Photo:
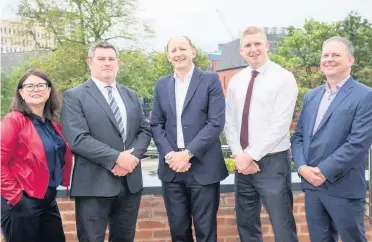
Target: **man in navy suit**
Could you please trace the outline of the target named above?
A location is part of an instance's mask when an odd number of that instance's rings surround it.
[[[306,214],[311,241],[318,242],[336,242],[339,234],[343,242],[367,242],[363,221],[366,191],[365,168],[368,150],[372,142],[372,89],[356,81],[350,75],[352,66],[354,62],[352,43],[344,38],[336,36],[325,41],[323,45],[320,67],[327,79],[325,84],[310,91],[306,94],[295,133],[292,137],[292,151],[294,160],[298,168],[298,172],[302,178],[302,186],[305,193],[305,202]]]
[[[220,81],[217,74],[198,70],[192,62],[196,54],[191,42],[187,37],[174,37],[167,44],[168,59],[174,67],[174,73],[159,79],[156,85],[151,118],[151,126],[153,137],[159,152],[159,167],[158,171],[162,184],[163,194],[171,232],[172,242],[189,242],[193,240],[191,225],[194,221],[196,238],[198,242],[217,242],[217,222],[216,215],[219,207],[220,189],[220,181],[227,177],[228,173],[223,158],[219,136],[225,125],[225,101]]]

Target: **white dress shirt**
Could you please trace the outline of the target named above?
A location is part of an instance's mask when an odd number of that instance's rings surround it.
[[[184,78],[183,83],[177,75],[176,72],[174,73],[175,83],[175,90],[176,106],[177,128],[177,144],[178,148],[185,148],[183,131],[182,126],[182,115],[184,103],[189,86],[192,76],[194,70],[194,66],[193,65],[191,69]]]
[[[258,161],[267,154],[288,150],[290,147],[290,138],[289,129],[292,119],[298,93],[296,81],[292,73],[286,70],[277,64],[268,60],[262,67],[256,69],[259,73],[255,79],[250,106],[248,131],[249,146],[243,151],[240,142],[240,137],[243,109],[247,90],[251,77],[252,67],[247,67],[232,77],[227,90],[225,136],[233,154],[244,152],[249,153],[254,160]]]
[[[127,129],[126,131],[127,125],[127,114],[125,105],[119,92],[117,88],[115,80],[111,85],[107,85],[106,83],[99,80],[93,77],[91,77],[91,78],[101,92],[105,98],[111,109],[111,107],[109,101],[108,93],[108,89],[104,87],[108,86],[112,86],[112,94],[119,108],[122,119],[123,124],[125,132],[126,135],[127,133]],[[123,137],[123,139],[124,141],[126,137]]]

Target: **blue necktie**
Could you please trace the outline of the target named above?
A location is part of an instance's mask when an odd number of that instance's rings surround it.
[[[111,108],[117,122],[119,129],[120,133],[122,136],[123,144],[124,142],[126,137],[125,136],[125,131],[123,122],[121,114],[119,108],[115,99],[112,94],[112,86],[108,86],[104,87],[108,90],[108,94],[109,104]]]

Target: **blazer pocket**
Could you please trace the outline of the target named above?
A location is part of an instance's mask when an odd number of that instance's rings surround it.
[[[345,115],[349,116],[350,115],[354,115],[354,111],[356,110],[350,109],[340,108],[336,108],[333,112],[332,114],[337,115]]]

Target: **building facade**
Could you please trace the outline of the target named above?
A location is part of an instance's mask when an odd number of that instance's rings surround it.
[[[25,52],[46,49],[52,49],[56,46],[56,42],[54,38],[47,33],[43,28],[39,26],[35,26],[29,27],[26,23],[18,21],[14,21],[0,20],[1,51],[1,53],[12,53]]]

